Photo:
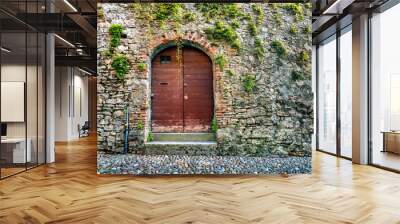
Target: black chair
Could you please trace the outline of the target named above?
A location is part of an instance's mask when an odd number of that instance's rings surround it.
[[[89,135],[89,131],[90,127],[89,121],[85,121],[85,122],[81,128],[79,124],[78,126],[79,132],[79,138],[83,137],[87,137]]]

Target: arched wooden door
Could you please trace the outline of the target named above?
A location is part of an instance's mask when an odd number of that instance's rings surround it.
[[[187,47],[182,48],[180,52],[181,57],[177,57],[178,52],[176,47],[171,47],[157,54],[152,61],[152,132],[206,132],[210,131],[210,125],[213,117],[214,109],[212,63],[209,57],[204,53],[198,49]]]

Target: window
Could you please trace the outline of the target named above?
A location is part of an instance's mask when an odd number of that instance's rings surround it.
[[[163,64],[169,64],[171,61],[171,56],[169,56],[161,55],[160,58],[160,63]]]
[[[318,122],[318,149],[321,150],[332,153],[336,153],[336,75],[336,36],[333,36],[318,46],[318,54]]]
[[[340,154],[345,157],[352,158],[352,37],[351,26],[341,31],[340,42],[340,137],[340,144],[341,142],[340,150]]]
[[[375,14],[371,19],[371,24],[372,34],[371,39],[372,43],[371,56],[371,96],[370,100],[371,108],[370,114],[371,126],[371,134],[372,146],[370,156],[373,164],[396,170],[400,170],[400,64],[398,58],[400,50],[400,31],[396,28],[400,19],[400,5],[397,5],[379,14]]]

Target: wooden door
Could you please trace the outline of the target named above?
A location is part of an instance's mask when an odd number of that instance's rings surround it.
[[[176,48],[168,48],[157,55],[152,62],[152,132],[183,132],[183,87],[182,72],[177,59],[176,52],[177,54]]]
[[[212,64],[210,58],[203,52],[194,48],[183,48],[183,54],[184,94],[184,128],[185,132],[202,132],[209,131],[213,115],[213,87]]]
[[[161,52],[152,60],[152,132],[205,132],[210,130],[210,126],[213,115],[213,90],[212,63],[208,56],[199,50],[192,48],[182,48],[180,60],[178,60],[176,47],[172,47]]]

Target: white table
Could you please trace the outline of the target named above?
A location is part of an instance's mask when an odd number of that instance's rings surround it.
[[[25,143],[25,138],[4,138],[6,139],[1,139],[1,143],[2,145],[13,146],[13,163],[20,163],[31,162],[31,147],[32,143],[30,138],[27,138]],[[25,146],[26,142],[28,143],[25,152]]]

